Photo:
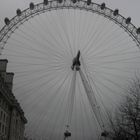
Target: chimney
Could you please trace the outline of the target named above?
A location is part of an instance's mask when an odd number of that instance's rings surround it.
[[[7,65],[8,61],[7,59],[0,59],[0,73],[5,72],[6,72]]]
[[[2,76],[6,85],[7,85],[10,90],[12,90],[13,86],[13,81],[14,73],[6,72],[1,74],[3,75]]]

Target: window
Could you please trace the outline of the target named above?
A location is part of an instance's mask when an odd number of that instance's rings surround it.
[[[5,104],[4,99],[2,102],[2,106],[6,105]]]
[[[0,100],[0,105],[4,104],[3,103],[3,100],[1,99],[0,98],[1,102]]]
[[[3,120],[5,123],[5,112],[3,116]]]
[[[2,120],[3,115],[3,111],[1,111],[0,116],[0,120]]]
[[[1,129],[2,125],[0,121],[0,123],[0,131],[1,133]]]
[[[5,127],[5,136],[7,133],[7,127]]]
[[[6,120],[6,124],[8,124],[9,120],[7,115]]]
[[[8,110],[8,104],[6,104],[6,110]]]
[[[2,125],[2,133],[4,133],[4,125]]]

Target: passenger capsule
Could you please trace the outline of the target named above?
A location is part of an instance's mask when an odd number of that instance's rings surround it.
[[[104,10],[105,8],[105,3],[102,3],[101,6],[101,10]]]
[[[8,24],[9,26],[10,22],[9,18],[6,17],[4,21],[7,26]]]
[[[115,9],[113,13],[114,16],[117,16],[119,14],[119,10],[117,9]]]
[[[67,129],[66,132],[64,134],[65,137],[70,137],[71,135],[71,134]]]
[[[34,8],[34,3],[31,2],[29,8],[30,6],[30,10],[33,10]]]
[[[105,131],[101,133],[102,138],[103,137],[106,137],[110,134],[106,131]]]
[[[140,34],[140,27],[139,27],[136,32],[138,34]]]
[[[16,12],[18,16],[21,16],[21,12],[22,13],[20,9],[17,9]]]
[[[48,5],[48,0],[44,0],[43,4],[44,2],[44,5]]]
[[[90,5],[91,4],[91,0],[87,0],[87,5]]]
[[[76,0],[72,0],[74,4],[75,2],[76,4]]]
[[[58,0],[59,3],[62,3],[62,0]]]
[[[130,24],[131,20],[131,17],[128,17],[125,22],[126,24]]]

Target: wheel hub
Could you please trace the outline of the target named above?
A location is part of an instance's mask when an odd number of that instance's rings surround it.
[[[71,68],[74,72],[74,70],[79,71],[80,70],[80,66],[81,64],[79,58],[80,60],[80,49],[77,53],[76,57],[73,58],[75,59],[73,59]]]

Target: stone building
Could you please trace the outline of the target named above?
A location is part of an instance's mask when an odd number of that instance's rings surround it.
[[[25,119],[24,113],[14,95],[12,92],[13,83],[13,79],[14,73],[10,73],[6,72],[6,71],[8,60],[4,59],[2,60],[0,60],[0,140],[24,140],[24,133],[25,125],[27,122],[26,117]]]

